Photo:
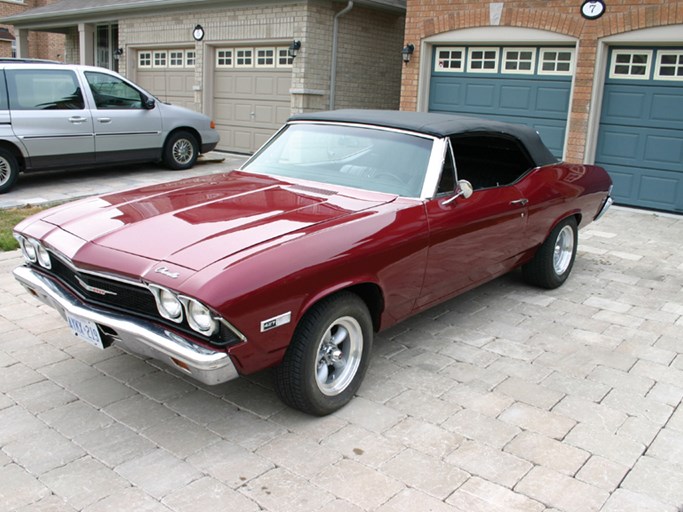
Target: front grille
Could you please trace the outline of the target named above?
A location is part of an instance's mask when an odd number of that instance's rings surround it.
[[[217,346],[226,346],[239,342],[239,338],[221,322],[218,332],[210,338],[204,337],[190,328],[186,321],[180,324],[174,323],[164,318],[159,314],[153,294],[147,287],[77,270],[57,256],[51,252],[52,269],[48,270],[33,264],[35,269],[48,273],[65,285],[82,300],[89,304],[154,321],[166,325],[172,329],[183,332],[195,338],[199,338]]]
[[[158,317],[158,312],[154,297],[147,287],[138,286],[81,272],[77,272],[57,258],[52,256],[52,273],[66,284],[84,300],[102,305],[112,307],[118,310],[134,312],[147,316]]]

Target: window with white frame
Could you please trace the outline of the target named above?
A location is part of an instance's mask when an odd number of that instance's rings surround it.
[[[502,73],[521,74],[533,74],[535,70],[536,50],[535,48],[503,48],[503,62]]]
[[[465,65],[465,48],[459,47],[441,47],[436,50],[435,71],[456,72],[460,72],[464,71]]]
[[[256,58],[255,63],[256,67],[275,67],[275,48],[256,48]]]
[[[649,79],[652,57],[652,50],[613,50],[610,66],[610,78],[635,79],[645,80]]]
[[[469,48],[468,56],[467,69],[468,72],[486,73],[496,73],[498,70],[498,62],[499,48]]]
[[[152,52],[148,51],[138,51],[138,68],[147,68],[152,67]]]
[[[254,52],[252,48],[236,48],[235,51],[235,67],[253,67],[254,64],[253,59],[253,54]]]
[[[184,51],[180,50],[169,50],[169,67],[184,67]]]
[[[683,81],[683,50],[678,50],[674,51],[670,50],[660,50],[657,55],[657,61],[655,75],[655,79],[666,80],[676,80]]]
[[[289,47],[278,47],[277,50],[277,67],[292,67],[294,58],[289,55]]]
[[[217,49],[216,52],[216,67],[233,67],[233,49]]]
[[[167,65],[167,52],[165,51],[156,51],[154,52],[153,53],[153,67],[166,67]]]
[[[574,50],[570,48],[565,49],[559,48],[542,48],[540,51],[540,62],[538,70],[538,74],[543,75],[571,75],[573,72]]]
[[[195,66],[196,58],[196,54],[195,50],[186,50],[185,53],[185,67],[193,67]]]

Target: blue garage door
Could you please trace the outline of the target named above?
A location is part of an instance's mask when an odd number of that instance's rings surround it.
[[[435,112],[451,112],[478,115],[502,121],[522,123],[532,127],[539,132],[544,142],[559,159],[562,155],[564,144],[574,62],[574,48],[528,47],[495,47],[441,46],[435,48],[430,85],[429,110]]]
[[[638,49],[613,48],[609,55],[596,156],[596,163],[606,168],[614,181],[614,198],[617,203],[683,213],[683,49],[662,48]]]

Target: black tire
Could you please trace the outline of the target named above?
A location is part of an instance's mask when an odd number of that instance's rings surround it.
[[[4,148],[0,148],[0,194],[7,192],[14,186],[19,174],[19,165],[16,157],[12,152]]]
[[[193,167],[199,155],[199,146],[196,137],[188,131],[179,131],[170,135],[166,142],[163,153],[163,160],[166,166],[174,170],[184,170]]]
[[[569,217],[558,224],[539,248],[531,261],[522,267],[522,273],[525,280],[530,284],[548,289],[554,289],[562,285],[570,275],[575,259],[578,242],[578,229],[575,217]]]
[[[341,292],[318,303],[308,311],[297,326],[291,343],[280,366],[275,370],[275,387],[280,398],[289,406],[312,415],[323,416],[338,410],[349,402],[360,387],[369,363],[373,338],[373,325],[367,306],[358,296],[349,292]]]

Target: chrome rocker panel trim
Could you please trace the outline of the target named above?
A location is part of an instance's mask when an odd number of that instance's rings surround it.
[[[195,343],[184,336],[169,331],[163,327],[146,320],[132,319],[125,315],[86,305],[82,301],[49,278],[25,266],[21,266],[14,269],[13,273],[16,279],[33,295],[44,303],[56,309],[62,317],[66,319],[66,312],[91,321],[116,331],[116,336],[112,336],[114,345],[120,346],[133,353],[160,361],[190,376],[196,380],[209,385],[215,385],[236,379],[239,375],[230,357],[227,353],[210,349]],[[173,362],[173,358],[189,366],[189,370]]]

